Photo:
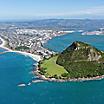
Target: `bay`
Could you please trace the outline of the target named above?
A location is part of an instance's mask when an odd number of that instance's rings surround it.
[[[33,64],[37,62],[28,57],[15,53],[7,53],[5,54],[0,54],[0,104],[103,104],[104,94],[104,80],[95,81],[77,82],[65,82],[61,83],[53,82],[49,82],[35,83],[30,86],[22,87],[20,87],[16,86],[20,83],[28,83],[34,77],[31,73],[32,70],[34,69]],[[68,34],[63,36],[52,38],[54,39],[50,40],[46,43],[44,47],[48,48],[55,51],[60,52],[65,49],[68,45],[77,40],[91,43],[93,45],[102,50],[104,50],[104,36],[81,36],[81,33],[71,33],[73,34]],[[0,51],[6,51],[4,50],[0,49],[2,50]]]

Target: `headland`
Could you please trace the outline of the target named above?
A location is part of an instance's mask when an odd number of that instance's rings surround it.
[[[73,44],[67,48],[60,54],[55,55],[48,59],[43,59],[45,60],[41,61],[40,62],[35,73],[36,74],[42,79],[50,81],[64,82],[67,81],[84,81],[95,80],[99,80],[104,78],[104,54],[103,52],[88,44],[83,42],[79,42],[75,41],[77,42],[73,42]]]

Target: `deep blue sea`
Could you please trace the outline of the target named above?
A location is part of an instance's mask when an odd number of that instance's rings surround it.
[[[30,86],[22,87],[20,87],[16,86],[20,83],[28,83],[33,77],[34,76],[30,73],[33,69],[33,64],[36,63],[35,61],[28,57],[15,53],[7,53],[5,54],[0,54],[0,104],[104,104],[104,80],[95,81],[79,82],[67,82],[61,83],[51,82],[47,82],[35,83]],[[81,36],[80,33],[71,33],[73,34],[68,34],[60,37],[56,37],[51,40],[50,39],[46,45],[44,46],[52,50],[60,52],[67,46],[72,42],[78,40],[88,42],[100,49],[103,50],[104,50],[104,36]],[[0,49],[0,51],[4,51],[6,50]]]

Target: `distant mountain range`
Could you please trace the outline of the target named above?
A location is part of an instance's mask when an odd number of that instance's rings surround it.
[[[94,30],[98,30],[96,29],[103,28],[104,26],[104,20],[102,19],[97,20],[95,19],[96,20],[88,19],[45,19],[41,20],[28,21],[14,22],[8,22],[8,24],[12,24],[10,23],[17,25],[19,27],[31,28],[35,27],[33,28],[44,29],[48,29],[63,30],[88,30],[86,31],[90,30],[88,31]]]

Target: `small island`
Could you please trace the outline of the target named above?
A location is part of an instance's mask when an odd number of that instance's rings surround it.
[[[45,60],[40,61],[38,66],[36,72],[40,78],[45,79],[43,80],[54,81],[78,81],[93,80],[100,79],[104,78],[104,53],[96,48],[86,43],[78,41],[77,41],[75,42],[74,42],[62,52],[56,55],[54,55],[48,59],[43,59]]]

